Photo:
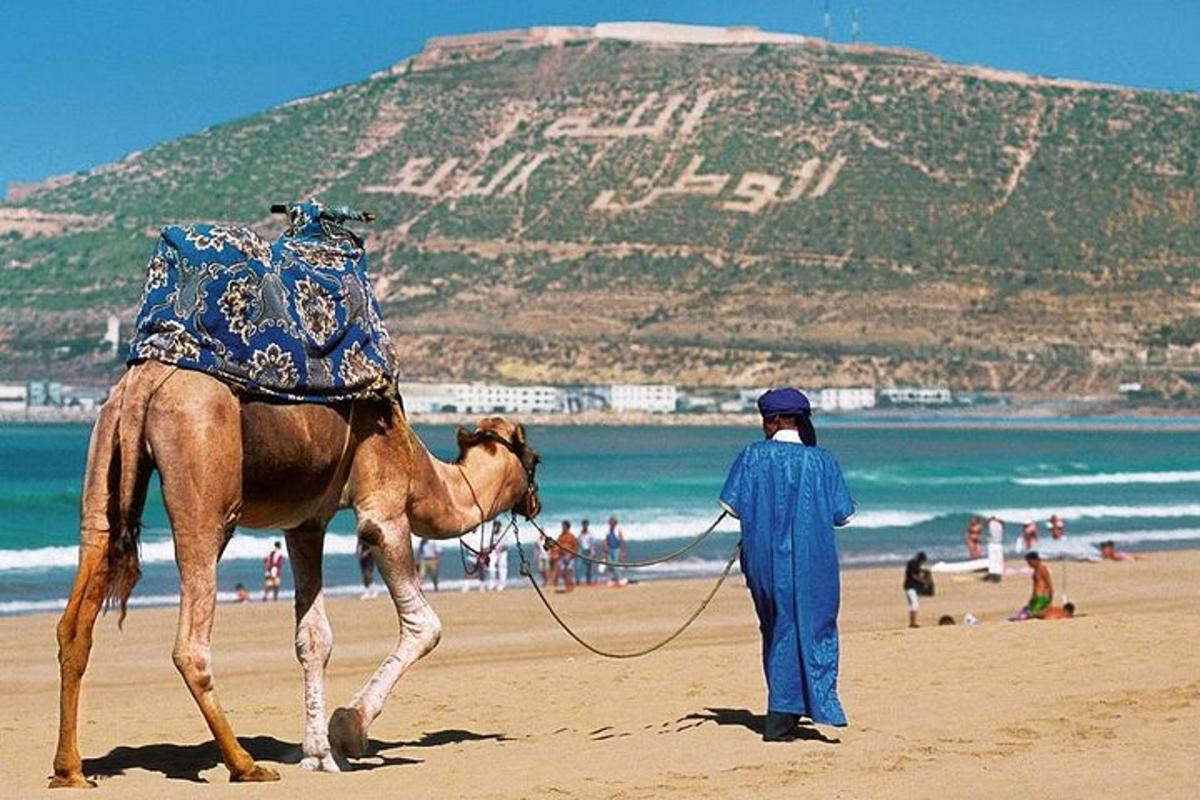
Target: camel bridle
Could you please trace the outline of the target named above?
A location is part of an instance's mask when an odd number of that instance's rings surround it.
[[[475,439],[471,446],[475,446],[486,441],[493,442],[503,447],[513,454],[525,474],[527,483],[525,494],[525,506],[527,511],[532,507],[531,500],[538,490],[536,478],[536,471],[538,463],[536,458],[530,459],[528,464],[525,456],[528,452],[528,448],[519,445],[505,436],[487,428],[478,428],[471,434]],[[528,519],[532,520],[534,515],[524,512],[519,512]],[[480,524],[487,518],[486,514]],[[485,514],[480,507],[481,515]],[[475,505],[479,506],[477,498]],[[472,486],[472,495],[474,491]]]

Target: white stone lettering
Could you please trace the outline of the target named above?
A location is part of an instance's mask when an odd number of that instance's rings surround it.
[[[779,177],[763,173],[748,172],[743,175],[733,192],[734,200],[728,200],[722,203],[720,207],[725,210],[756,214],[765,206],[777,200],[779,190],[783,182]]]
[[[470,172],[455,174],[461,161],[458,157],[445,159],[426,179],[426,171],[436,162],[430,157],[410,158],[397,175],[395,183],[388,185],[369,185],[361,187],[363,192],[391,194],[406,194],[437,199],[465,197],[491,197],[497,195],[508,196],[524,188],[533,174],[550,156],[544,153],[533,154],[521,153],[511,157],[490,175],[479,165]]]
[[[687,100],[684,94],[671,94],[649,124],[642,124],[643,118],[656,106],[660,99],[659,92],[649,92],[624,120],[610,125],[596,124],[601,113],[570,114],[559,118],[550,124],[543,133],[544,138],[553,140],[563,138],[597,139],[662,138],[669,128],[671,120]],[[680,137],[688,135],[697,127],[717,93],[713,91],[705,91],[698,96],[693,106],[684,116],[678,132]]]

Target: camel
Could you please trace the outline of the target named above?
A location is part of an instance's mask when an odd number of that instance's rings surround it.
[[[79,689],[90,653],[94,623],[103,606],[117,602],[123,623],[128,598],[138,578],[138,530],[151,470],[157,468],[173,535],[181,585],[180,612],[172,658],[212,732],[232,781],[278,781],[277,771],[256,763],[238,742],[217,698],[210,661],[218,559],[237,526],[284,529],[295,582],[295,651],[303,671],[305,712],[301,768],[339,772],[341,759],[365,754],[368,729],[401,676],[439,643],[442,625],[423,594],[415,569],[410,533],[441,540],[456,537],[508,509],[532,518],[540,509],[534,477],[538,456],[527,444],[523,427],[498,417],[481,420],[475,432],[458,431],[459,459],[450,465],[434,458],[411,429],[397,403],[359,401],[331,405],[293,404],[257,400],[206,374],[146,360],[129,368],[100,412],[91,436],[82,494],[79,566],[68,603],[57,628],[61,679],[59,736],[50,787],[87,787],[77,743]],[[327,724],[324,673],[334,642],[321,591],[324,529],[336,510],[353,507],[359,537],[372,548],[400,619],[398,644],[344,708],[337,708]]]

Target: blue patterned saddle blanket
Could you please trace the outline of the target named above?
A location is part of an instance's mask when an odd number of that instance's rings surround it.
[[[396,360],[367,276],[363,240],[332,218],[323,215],[319,203],[289,205],[289,228],[272,243],[249,228],[206,224],[164,227],[150,262],[127,364],[150,359],[208,373],[252,393],[288,401],[326,403],[365,398],[391,398],[395,392]]]

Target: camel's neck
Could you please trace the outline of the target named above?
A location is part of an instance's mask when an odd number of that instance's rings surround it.
[[[423,462],[415,472],[410,496],[409,519],[415,534],[436,538],[450,538],[471,530],[483,522],[512,507],[517,499],[519,466],[511,453],[499,448],[491,454],[484,446],[471,448],[461,463],[451,464],[436,459],[422,445],[417,449],[417,460]]]

